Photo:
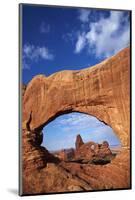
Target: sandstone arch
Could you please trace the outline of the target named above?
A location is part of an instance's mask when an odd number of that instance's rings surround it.
[[[96,117],[100,120],[112,127],[120,139],[123,146],[129,147],[130,143],[130,48],[125,48],[116,55],[92,67],[78,71],[63,71],[50,75],[52,76],[46,77],[43,75],[39,75],[33,78],[31,82],[28,85],[23,98],[23,128],[25,128],[31,114],[30,127],[31,131],[42,129],[42,127],[57,116],[61,114],[74,111],[86,113],[92,115]]]

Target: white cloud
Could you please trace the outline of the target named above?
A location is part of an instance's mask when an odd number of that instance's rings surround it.
[[[29,44],[25,44],[23,48],[23,53],[22,66],[23,64],[22,68],[25,69],[30,69],[30,65],[31,61],[37,62],[37,61],[42,59],[45,60],[53,60],[54,56],[54,55],[50,53],[47,47],[44,46],[40,47],[42,46],[37,46]]]
[[[79,20],[84,23],[89,21],[89,16],[91,12],[90,10],[86,9],[79,9]]]
[[[84,114],[77,113],[74,113],[70,114],[66,114],[65,117],[61,116],[60,117],[56,119],[55,124],[55,126],[57,126],[64,129],[64,130],[68,131],[74,129],[72,130],[76,130],[78,131],[83,129],[92,128],[96,128],[100,126],[100,127],[105,125],[103,124],[105,123],[100,122],[99,120],[92,116]]]
[[[59,149],[64,148],[75,147],[76,135],[79,134],[81,135],[84,142],[92,141],[100,143],[101,142],[105,140],[107,140],[111,145],[114,144],[119,144],[118,138],[117,137],[113,131],[111,127],[107,126],[102,122],[101,122],[96,118],[92,116],[83,113],[79,113],[75,112],[76,113],[71,113],[62,115],[58,117],[53,121],[47,125],[45,127],[43,131],[44,133],[44,137],[43,144],[49,149]],[[56,137],[57,139],[57,144],[56,141]]]
[[[88,52],[94,52],[94,54],[98,57],[107,57],[112,55],[119,51],[121,49],[129,45],[130,37],[130,29],[129,24],[127,18],[128,17],[124,15],[124,12],[118,11],[110,11],[110,16],[106,18],[102,16],[98,21],[90,23],[89,26],[89,30],[84,32],[84,29],[83,32],[83,36],[81,32],[80,35],[79,34],[75,46],[75,53],[80,53],[84,48],[88,48]],[[126,23],[122,27],[121,23],[122,21]]]
[[[49,50],[45,47],[37,47],[37,56],[38,56],[46,60],[52,60],[53,59],[53,55],[49,53]]]
[[[46,22],[42,22],[40,26],[40,32],[43,33],[49,33],[50,31],[50,25],[45,23]]]
[[[64,33],[62,36],[62,38],[65,42],[69,43],[74,44],[75,40],[76,40],[76,36],[75,31],[72,30],[72,31],[68,33]]]
[[[80,53],[85,46],[86,42],[86,38],[84,32],[83,34],[78,36],[78,38],[75,48],[75,53]]]
[[[26,70],[30,69],[30,66],[23,57],[22,62],[22,69],[28,69]]]
[[[29,58],[29,59],[37,61],[37,60],[41,58],[47,60],[52,60],[54,57],[49,51],[47,47],[43,46],[42,47],[38,46],[31,45],[27,44],[25,44],[23,50],[23,54],[24,58]]]

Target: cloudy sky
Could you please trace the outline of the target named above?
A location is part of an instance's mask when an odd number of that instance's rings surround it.
[[[47,76],[55,72],[62,70],[68,69],[73,70],[85,68],[93,65],[116,53],[123,48],[129,45],[130,39],[130,13],[127,11],[117,11],[103,10],[91,9],[69,8],[48,7],[32,6],[24,5],[22,11],[22,58],[23,80],[24,83],[28,83],[32,78],[34,76],[41,73]]]
[[[53,121],[46,126],[44,127],[43,134],[44,132],[43,146],[47,147],[48,150],[57,150],[65,148],[75,147],[75,142],[77,134],[80,134],[85,142],[92,141],[100,143],[101,142],[105,140],[109,142],[110,145],[120,145],[120,142],[116,135],[110,127],[101,122],[96,118],[92,116],[84,114],[77,113],[75,112],[76,113],[65,114],[58,117]]]
[[[44,74],[48,76],[53,73],[62,70],[75,70],[82,69],[100,62],[108,57],[112,56],[125,47],[129,46],[130,42],[130,11],[120,11],[102,10],[92,9],[70,8],[47,7],[23,5],[22,12],[22,82],[27,84],[36,74]],[[61,116],[46,126],[44,130],[44,140],[43,145],[47,146],[48,149],[53,150],[63,148],[74,147],[75,138],[78,133],[80,133],[85,141],[92,140],[99,142],[103,140],[108,140],[111,145],[120,143],[114,135],[113,130],[103,124],[98,122],[96,118],[78,113],[72,113],[70,114]]]

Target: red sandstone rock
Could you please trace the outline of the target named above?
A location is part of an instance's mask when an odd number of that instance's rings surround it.
[[[63,162],[59,163],[59,159],[54,156],[50,153],[45,148],[40,146],[42,139],[42,134],[40,134],[43,126],[61,114],[74,111],[83,112],[95,116],[99,119],[112,127],[120,139],[123,146],[128,147],[130,146],[130,49],[126,48],[114,56],[93,67],[78,71],[64,71],[56,73],[48,77],[41,75],[34,77],[27,87],[23,99],[23,115],[22,128],[23,126],[22,139],[23,179],[23,194],[28,194],[52,192],[64,192],[74,190],[95,190],[125,188],[130,188],[130,158],[128,150],[121,152],[111,163],[104,166],[98,166],[90,164],[68,163]],[[79,155],[90,158],[91,155],[103,156],[104,154],[111,153],[106,149],[108,148],[106,142],[102,145],[94,144],[90,145],[84,144],[76,151],[80,151]],[[91,149],[86,152],[87,147]]]
[[[111,126],[119,138],[123,146],[130,146],[130,48],[125,48],[117,54],[98,64],[92,67],[86,69],[75,71],[66,70],[50,75],[52,76],[46,77],[43,75],[39,75],[35,77],[31,80],[27,86],[24,96],[23,101],[23,127],[25,128],[26,124],[29,119],[31,112],[32,114],[32,119],[30,125],[31,130],[37,129],[42,127],[57,116],[62,114],[68,112],[76,111],[86,113],[95,116],[100,120]]]
[[[83,191],[100,190],[109,189],[130,188],[130,161],[129,156],[130,152],[128,150],[124,151],[124,150],[109,164],[101,166],[99,165],[86,164],[72,163],[62,162],[58,164],[48,163],[46,167],[39,170],[36,170],[31,173],[27,174],[23,173],[23,188],[24,194],[45,193],[59,192],[78,191]]]
[[[73,159],[75,155],[75,150],[72,148],[68,148],[70,149],[64,149],[54,152],[53,155],[57,157],[61,160],[65,161],[69,161]]]
[[[92,159],[92,157],[94,154],[94,152],[91,148],[92,145],[96,146],[94,145],[97,145],[93,142],[90,142],[86,143],[80,146],[81,147],[77,149],[75,153],[75,158],[78,159],[83,159],[86,160],[84,159],[88,160]]]
[[[59,161],[59,159],[54,156],[44,147],[40,146],[42,142],[43,137],[42,134],[37,133],[33,131],[22,130],[22,155],[23,163],[22,161],[23,167],[23,172],[28,173],[28,172],[36,169],[40,169],[44,167],[46,167],[47,162],[51,162],[58,163]]]
[[[75,144],[76,148],[77,151],[84,143],[81,136],[79,135],[77,135]]]
[[[73,159],[75,154],[75,152],[73,148],[69,148],[71,149],[67,149],[61,150],[58,154],[58,158],[62,159],[60,160],[68,161]]]
[[[105,147],[109,147],[109,143],[107,141],[103,141],[102,146]]]
[[[92,142],[88,142],[84,144],[77,149],[75,153],[75,158],[77,159],[92,160],[93,158],[97,158],[102,159],[108,156],[111,156],[112,154],[111,150],[110,150],[108,142],[103,142],[103,144],[99,144]]]

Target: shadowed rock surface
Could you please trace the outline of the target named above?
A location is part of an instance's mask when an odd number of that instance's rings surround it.
[[[45,193],[76,191],[87,191],[96,190],[113,189],[130,188],[130,169],[129,150],[124,150],[119,154],[118,154],[114,160],[110,163],[106,165],[101,165],[83,164],[68,162],[68,163],[63,161],[58,164],[51,163],[47,163],[47,166],[39,170],[33,170],[32,173],[26,174],[26,171],[24,171],[23,176],[23,188],[24,194]]]

